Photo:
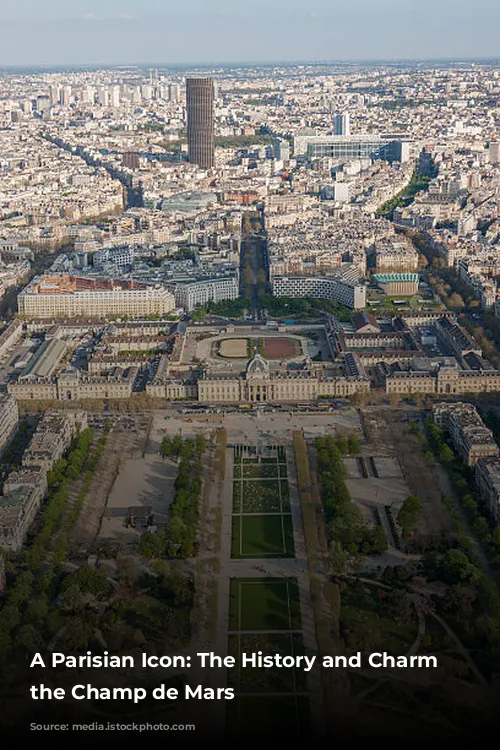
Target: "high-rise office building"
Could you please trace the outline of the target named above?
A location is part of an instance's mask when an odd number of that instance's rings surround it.
[[[71,103],[72,93],[72,89],[69,85],[63,87],[61,91],[61,97],[60,102],[63,107],[69,107]]]
[[[334,135],[345,136],[350,136],[350,118],[348,113],[339,113],[334,116],[333,121]]]
[[[187,127],[189,161],[207,169],[214,166],[214,86],[212,78],[187,78],[186,85]]]

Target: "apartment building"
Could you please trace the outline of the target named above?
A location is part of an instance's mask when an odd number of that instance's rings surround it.
[[[19,412],[16,400],[11,394],[0,394],[0,452],[4,449],[7,444],[16,430],[19,422]]]
[[[17,552],[22,548],[28,532],[35,518],[43,499],[43,492],[40,488],[29,485],[22,485],[8,494],[0,497],[0,547],[11,552]]]
[[[39,424],[35,433],[23,456],[21,468],[9,475],[4,483],[3,494],[0,498],[0,548],[16,553],[22,548],[29,530],[47,493],[47,474],[70,447],[71,442],[78,432],[87,427],[87,416],[85,412],[63,412],[54,410],[47,412]]]
[[[418,267],[418,253],[414,247],[408,242],[382,242],[375,245],[373,251],[376,269],[377,273],[397,272],[404,273],[413,273],[417,271]]]
[[[56,462],[63,456],[76,434],[87,427],[87,412],[67,412],[55,410],[49,410],[45,415],[39,425],[23,456],[22,466],[26,468],[36,466],[40,467],[47,472],[51,470]]]
[[[272,294],[277,297],[311,297],[336,301],[352,309],[363,309],[366,305],[366,287],[361,284],[353,283],[339,276],[326,277],[304,276],[276,276],[272,278]]]
[[[203,306],[210,302],[218,303],[227,300],[231,300],[239,298],[239,285],[237,275],[208,279],[195,280],[184,283],[175,284],[171,289],[175,298],[175,302],[178,307],[182,307],[185,311],[190,312],[199,306]]]
[[[465,464],[472,467],[479,459],[498,456],[500,452],[499,448],[494,439],[491,431],[484,424],[477,410],[472,404],[459,402],[451,403],[444,402],[434,405],[432,411],[434,422],[449,434],[455,449]]]
[[[20,315],[30,318],[47,318],[89,316],[103,318],[111,316],[125,316],[136,318],[167,314],[175,308],[175,296],[162,285],[147,285],[132,281],[75,277],[65,274],[55,277],[45,276],[36,278],[18,295],[18,307]]]
[[[479,460],[475,465],[475,482],[481,498],[487,508],[492,521],[497,524],[500,524],[500,458],[495,456]]]

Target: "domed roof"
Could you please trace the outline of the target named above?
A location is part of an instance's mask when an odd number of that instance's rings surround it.
[[[246,370],[247,377],[248,376],[260,375],[269,371],[269,367],[267,362],[260,354],[256,353],[248,362]]]

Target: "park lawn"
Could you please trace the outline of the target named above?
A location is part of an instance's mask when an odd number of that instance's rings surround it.
[[[229,631],[236,631],[287,631],[291,630],[298,631],[301,627],[299,593],[297,580],[293,578],[288,579],[264,578],[266,579],[253,578],[251,579],[232,579],[230,583]]]
[[[296,738],[309,739],[312,727],[310,713],[309,700],[307,696],[269,696],[236,696],[234,700],[229,702],[227,710],[227,731],[229,738],[236,742],[244,737],[246,743],[254,739],[257,747],[264,737],[266,744],[276,743],[276,747],[281,747],[292,739],[295,744]]]
[[[294,557],[293,527],[291,515],[275,514],[277,515],[255,515],[233,516],[232,523],[232,557],[253,558],[284,557]]]

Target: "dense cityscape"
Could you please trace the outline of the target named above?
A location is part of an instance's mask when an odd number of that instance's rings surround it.
[[[237,741],[251,731],[255,710],[278,739],[285,719],[299,736],[331,737],[356,717],[362,731],[390,716],[395,729],[414,725],[420,736],[447,738],[496,720],[500,664],[500,64],[479,62],[249,65],[200,68],[148,67],[0,70],[0,661],[8,677],[0,695],[12,724],[26,720],[27,705],[17,698],[31,681],[26,655],[42,650],[125,654],[138,649],[151,655],[215,651],[239,657],[247,650],[286,655],[379,653],[398,658],[437,657],[438,669],[348,668],[327,673],[238,668],[197,675],[207,690],[234,690],[236,701],[215,703],[204,720]],[[85,723],[113,713],[100,696],[80,709]],[[164,675],[176,687],[188,679],[183,670]],[[67,684],[63,668],[49,676],[52,687]],[[146,667],[133,677],[146,686],[154,676]],[[92,683],[109,689],[112,677],[104,673]],[[189,722],[189,709],[182,705],[175,720]]]

